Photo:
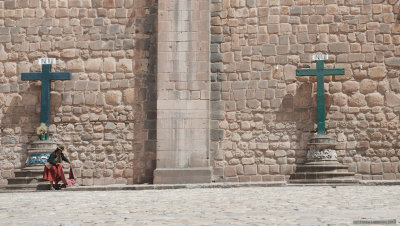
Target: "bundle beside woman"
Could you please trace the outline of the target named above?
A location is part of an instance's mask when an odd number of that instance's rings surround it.
[[[62,167],[62,161],[68,162],[70,165],[70,161],[66,158],[62,152],[63,152],[64,148],[63,146],[58,146],[54,152],[52,152],[48,160],[44,169],[43,178],[49,181],[50,181],[50,190],[55,190],[55,187],[56,186],[58,189],[58,182],[61,181],[66,185],[67,183]],[[53,185],[55,181],[55,186]]]

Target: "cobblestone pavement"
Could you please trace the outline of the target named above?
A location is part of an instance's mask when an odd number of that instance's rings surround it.
[[[286,187],[261,187],[227,188],[187,189],[163,190],[124,191],[56,191],[17,193],[0,193],[0,225],[145,225],[329,225],[351,225],[359,220],[379,223],[379,221],[400,222],[400,186],[339,186],[335,187],[327,186],[288,186]]]

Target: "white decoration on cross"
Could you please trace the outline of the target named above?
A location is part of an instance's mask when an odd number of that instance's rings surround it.
[[[323,55],[321,54],[315,54],[313,55],[312,56],[312,60],[328,60],[328,54]]]
[[[56,64],[56,58],[41,58],[38,60],[38,64],[40,65],[47,64]]]

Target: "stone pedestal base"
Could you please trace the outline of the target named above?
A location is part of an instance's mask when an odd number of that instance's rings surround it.
[[[4,188],[11,190],[15,189],[18,190],[46,190],[50,187],[48,181],[44,180],[43,177],[44,164],[46,163],[51,153],[56,150],[57,144],[54,140],[37,140],[28,146],[28,155],[24,168],[15,170],[15,178],[8,179],[8,185]],[[64,169],[64,172],[67,178],[69,171]]]
[[[26,166],[31,166],[44,165],[52,152],[56,149],[57,145],[55,141],[51,140],[37,140],[39,141],[34,141],[28,148],[28,157],[26,161]]]
[[[309,141],[308,146],[309,149],[307,155],[307,161],[308,163],[325,161],[323,162],[333,162],[337,163],[337,155],[335,150],[334,149],[336,144],[334,139],[332,137],[325,135],[317,135],[310,139],[310,143]]]
[[[211,178],[212,173],[211,168],[206,167],[202,168],[166,168],[156,169],[154,172],[154,184],[179,184],[200,183],[211,183]]]
[[[358,180],[354,179],[354,172],[348,172],[348,166],[342,164],[337,161],[337,155],[335,149],[335,141],[332,137],[325,135],[317,135],[310,139],[308,146],[307,161],[304,165],[298,165],[296,168],[296,172],[290,176],[290,182],[293,183],[358,183]]]

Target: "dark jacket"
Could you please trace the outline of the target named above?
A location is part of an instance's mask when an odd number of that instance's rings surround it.
[[[54,165],[58,164],[55,162],[57,155],[57,151],[53,151],[55,152],[52,152],[48,160],[47,160],[50,164]],[[69,160],[65,157],[63,153],[61,153],[61,157],[63,161],[69,162]]]

